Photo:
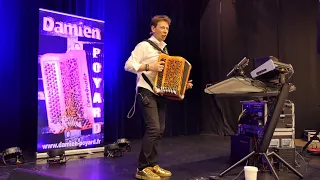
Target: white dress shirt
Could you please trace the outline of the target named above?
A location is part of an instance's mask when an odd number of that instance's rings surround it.
[[[142,74],[143,73],[147,76],[151,83],[153,84],[154,80],[155,80],[156,72],[152,71],[145,71],[137,72],[140,67],[140,66],[146,64],[150,64],[158,60],[158,56],[162,53],[159,50],[155,49],[152,45],[145,41],[143,41],[136,45],[135,49],[132,51],[131,55],[126,62],[125,65],[124,69],[127,71],[137,74],[137,78],[136,91],[138,87],[142,87],[149,90],[153,93],[153,91],[148,83],[143,79]],[[162,49],[164,49],[166,45],[166,43],[162,41],[163,42],[159,42],[154,36],[152,36],[148,39],[152,41]]]

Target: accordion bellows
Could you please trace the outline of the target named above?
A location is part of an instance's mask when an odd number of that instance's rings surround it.
[[[84,50],[73,50],[63,54],[57,54],[49,53],[42,56],[40,61],[44,90],[49,130],[55,134],[59,134],[69,130],[78,129],[83,130],[91,128],[94,121],[92,109],[92,103],[87,63],[86,58],[86,54]]]
[[[190,63],[185,59],[183,57],[177,56],[171,56],[164,54],[160,54],[159,58],[158,56],[158,61],[163,61],[165,62],[163,71],[157,73],[154,84],[154,92],[158,94],[161,94],[166,97],[173,100],[183,100],[185,96],[186,86],[189,79],[190,72],[192,67]]]

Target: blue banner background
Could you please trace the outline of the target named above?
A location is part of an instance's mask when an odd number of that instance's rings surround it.
[[[37,152],[45,152],[51,149],[58,149],[62,148],[67,149],[82,149],[103,146],[104,140],[104,94],[104,82],[103,78],[104,56],[104,21],[96,20],[72,15],[41,9],[39,10],[39,42],[38,65],[38,131]],[[93,129],[83,130],[72,130],[59,134],[54,134],[49,131],[46,104],[44,96],[43,84],[42,79],[40,61],[41,56],[47,53],[66,53],[67,51],[73,49],[81,49],[85,50],[91,91],[91,97],[93,108],[96,108],[95,114],[94,123],[100,127],[101,127],[100,133],[93,133]],[[82,37],[78,37],[67,34],[60,34],[43,30],[44,18],[50,17],[56,21],[54,22],[70,23],[93,28],[97,28],[101,30],[101,39],[97,39]],[[101,85],[97,88],[92,78],[101,78]],[[99,48],[100,54],[95,53],[93,52]],[[99,100],[101,96],[101,101],[94,101],[94,97]]]

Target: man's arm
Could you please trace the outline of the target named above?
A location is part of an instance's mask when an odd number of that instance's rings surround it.
[[[145,50],[145,46],[148,45],[144,42],[145,43],[139,43],[132,52],[131,55],[126,62],[125,65],[124,69],[127,71],[134,73],[140,72],[143,71],[151,71],[160,72],[163,70],[165,62],[163,61],[159,61],[161,62],[156,61],[152,63],[148,64],[141,64],[142,59],[143,61]]]
[[[148,70],[148,65],[140,63],[144,56],[144,47],[143,43],[139,43],[132,52],[131,55],[126,62],[124,68],[125,70],[130,72],[135,73]]]

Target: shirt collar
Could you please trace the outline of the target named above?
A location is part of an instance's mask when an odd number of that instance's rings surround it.
[[[149,39],[150,40],[157,44],[162,50],[166,45],[167,45],[164,41],[160,42],[152,35]]]

